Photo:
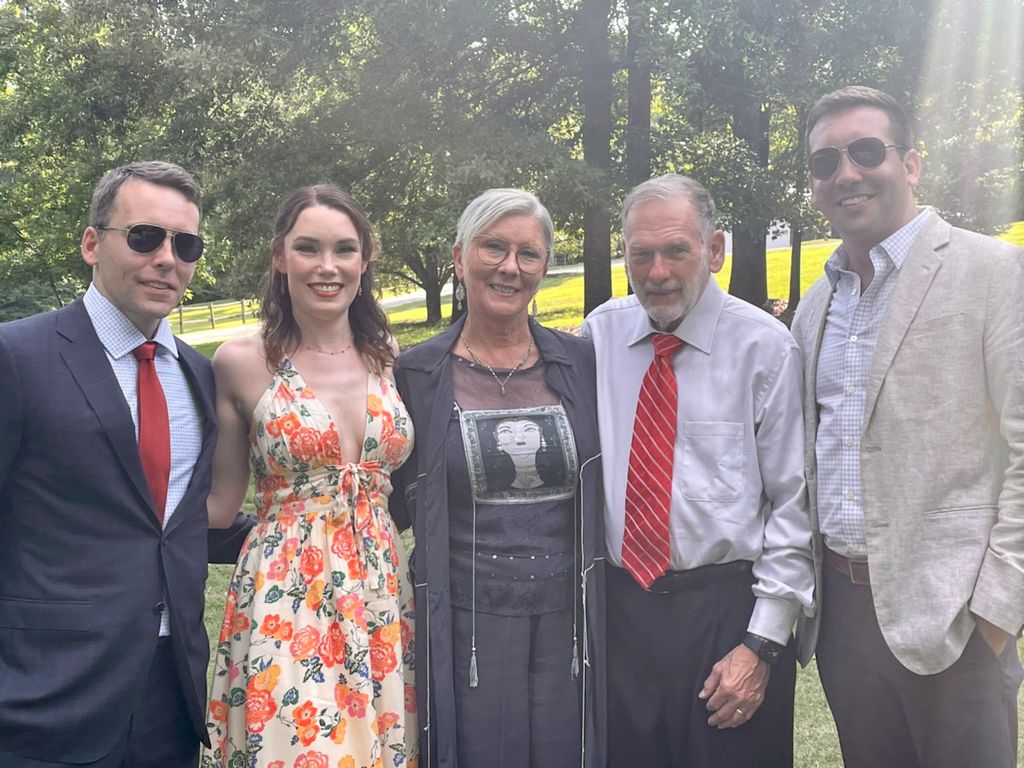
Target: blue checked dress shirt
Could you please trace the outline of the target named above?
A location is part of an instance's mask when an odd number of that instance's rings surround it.
[[[875,271],[872,281],[862,293],[859,275],[849,270],[848,255],[841,244],[825,263],[825,273],[833,289],[818,360],[816,396],[819,409],[819,423],[816,442],[816,459],[818,470],[817,501],[819,524],[826,547],[851,559],[867,559],[860,474],[860,439],[863,428],[867,380],[877,339],[884,320],[887,306],[904,260],[930,209],[922,209],[915,218],[870,250],[869,255]]]

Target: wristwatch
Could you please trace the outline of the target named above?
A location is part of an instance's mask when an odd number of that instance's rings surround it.
[[[775,664],[781,656],[786,646],[767,639],[756,634],[747,632],[742,644],[751,650],[762,660],[771,665]]]

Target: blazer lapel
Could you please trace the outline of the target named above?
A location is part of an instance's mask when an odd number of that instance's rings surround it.
[[[133,421],[119,384],[110,366],[105,351],[96,334],[83,303],[79,299],[58,318],[57,331],[68,343],[61,345],[60,354],[104,430],[116,454],[135,488],[150,508],[150,518],[154,525],[158,524],[140,456]]]
[[[937,250],[949,241],[950,226],[937,217],[934,221],[926,224],[912,246],[896,278],[897,282],[889,299],[888,306],[880,330],[868,376],[862,433],[867,428],[885,377],[903,340],[923,301],[942,262]]]

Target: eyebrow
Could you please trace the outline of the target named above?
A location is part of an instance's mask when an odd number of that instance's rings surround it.
[[[300,235],[295,236],[295,242],[301,241],[315,243],[319,244],[321,241],[320,239],[309,235]],[[350,244],[359,247],[360,244],[357,238],[344,238],[336,241],[336,244]]]

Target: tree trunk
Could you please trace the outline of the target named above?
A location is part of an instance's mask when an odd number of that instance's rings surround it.
[[[801,266],[802,244],[802,230],[798,228],[791,228],[790,238],[792,251],[791,255],[789,297],[786,314],[790,319],[796,310],[801,296]]]
[[[626,158],[628,184],[633,187],[648,179],[651,172],[651,66],[647,47],[649,34],[649,8],[647,0],[630,0],[628,9],[627,44],[626,54],[628,64]]]
[[[736,223],[733,233],[733,260],[729,292],[761,308],[767,307],[766,248],[767,221],[749,219]],[[767,169],[769,156],[769,109],[753,94],[744,94],[733,106],[733,128],[736,136],[746,142],[755,155],[760,166]]]
[[[435,324],[440,323],[442,318],[441,299],[442,281],[434,279],[429,279],[424,282],[425,303],[427,312],[426,322],[429,324]]]
[[[608,31],[612,0],[584,0],[578,17],[581,33],[583,70],[582,74],[581,103],[583,114],[582,139],[585,162],[606,178],[611,165],[610,147],[612,127],[612,64],[609,52]],[[593,195],[585,205],[583,214],[584,310],[585,315],[611,297],[611,234],[606,185],[600,192]]]

